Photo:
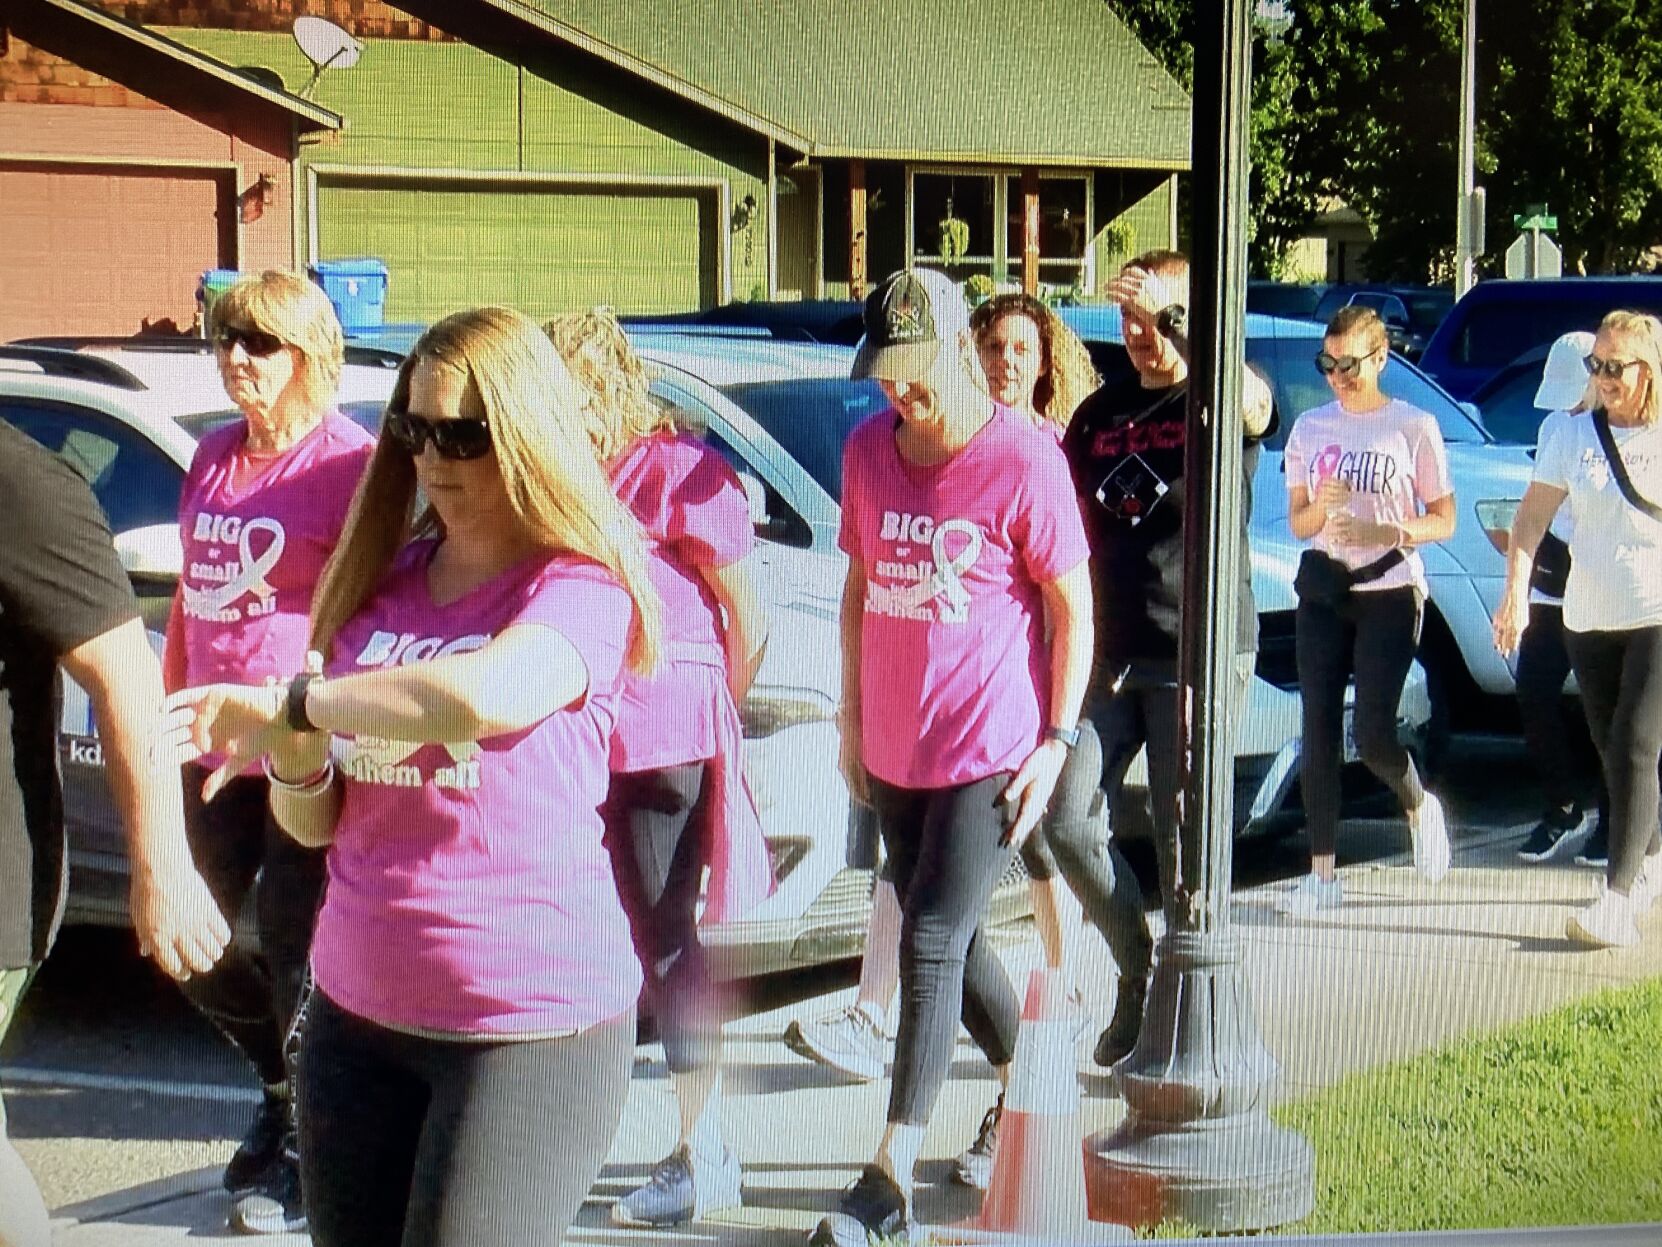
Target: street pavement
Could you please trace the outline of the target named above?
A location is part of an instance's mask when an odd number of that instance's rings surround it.
[[[1564,918],[1592,897],[1594,873],[1569,865],[1525,868],[1513,857],[1521,826],[1457,831],[1455,869],[1435,888],[1418,879],[1408,859],[1402,821],[1347,829],[1347,837],[1372,837],[1383,850],[1343,868],[1345,907],[1307,919],[1282,919],[1272,908],[1284,881],[1237,888],[1231,912],[1264,1041],[1282,1065],[1274,1098],[1299,1097],[1342,1078],[1534,1015],[1600,990],[1662,974],[1662,916],[1647,920],[1643,944],[1631,950],[1584,951],[1564,938]],[[727,1133],[746,1164],[746,1207],[679,1230],[627,1231],[608,1224],[607,1205],[639,1183],[674,1142],[674,1102],[660,1046],[641,1046],[625,1119],[601,1178],[567,1240],[572,1244],[730,1244],[736,1247],[797,1243],[871,1154],[886,1114],[887,1082],[852,1085],[788,1052],[778,1039],[790,1019],[811,1017],[853,998],[847,985],[751,1012],[727,1028]],[[66,1163],[66,1141],[25,1129],[15,1131],[20,1150],[41,1175],[55,1212],[55,1247],[159,1247],[163,1244],[246,1242],[223,1228],[228,1201],[218,1187],[218,1173],[253,1103],[229,1064],[208,1068],[204,1084],[100,1074],[73,1078],[36,1058],[0,1071],[16,1127],[54,1095],[106,1098],[101,1146],[84,1146]],[[977,1212],[977,1195],[947,1182],[948,1161],[968,1143],[996,1091],[995,1080],[962,1035],[952,1074],[927,1136],[917,1195],[917,1215],[927,1223],[953,1222]],[[1112,1128],[1124,1114],[1110,1077],[1093,1069],[1081,1073],[1083,1131]],[[998,933],[1001,954],[1019,985],[1040,958],[1030,927]],[[167,1100],[187,1119],[185,1148],[136,1126]],[[1085,943],[1080,976],[1087,987],[1114,981],[1094,934]],[[310,1241],[296,1234],[267,1240],[284,1246]],[[1095,999],[1099,1026],[1112,1002]],[[81,1192],[69,1203],[54,1194],[70,1188]],[[142,1148],[157,1149],[147,1174]],[[144,1067],[145,1053],[134,1051],[133,1068]]]

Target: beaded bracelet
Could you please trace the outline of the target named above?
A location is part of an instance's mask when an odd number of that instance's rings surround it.
[[[322,766],[310,776],[296,781],[285,780],[275,773],[269,755],[264,755],[261,761],[263,774],[273,787],[297,798],[306,799],[318,797],[328,790],[335,778],[335,766],[332,758],[327,758]]]

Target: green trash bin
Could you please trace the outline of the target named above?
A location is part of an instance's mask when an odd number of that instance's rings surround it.
[[[200,331],[203,336],[209,335],[213,305],[218,297],[245,275],[241,271],[215,268],[202,272],[197,290],[197,299],[201,306]]]

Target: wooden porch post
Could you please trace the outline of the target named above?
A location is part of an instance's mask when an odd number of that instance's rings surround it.
[[[864,160],[854,159],[849,162],[849,220],[850,224],[849,243],[850,296],[855,300],[863,299],[867,292],[868,277],[867,268],[867,195]]]
[[[1021,175],[1021,188],[1023,207],[1022,290],[1029,295],[1037,295],[1039,282],[1040,234],[1039,177],[1036,167],[1023,168]]]

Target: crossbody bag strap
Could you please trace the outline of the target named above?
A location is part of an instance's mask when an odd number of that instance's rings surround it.
[[[1592,414],[1595,429],[1603,451],[1620,490],[1628,502],[1652,520],[1662,523],[1662,510],[1637,492],[1628,474],[1625,463],[1615,442],[1609,425],[1607,413],[1603,408],[1595,408]]]
[[[1402,548],[1393,548],[1384,555],[1370,563],[1350,571],[1351,579],[1354,584],[1363,584],[1372,582],[1380,578],[1393,568],[1404,561],[1406,556]]]

